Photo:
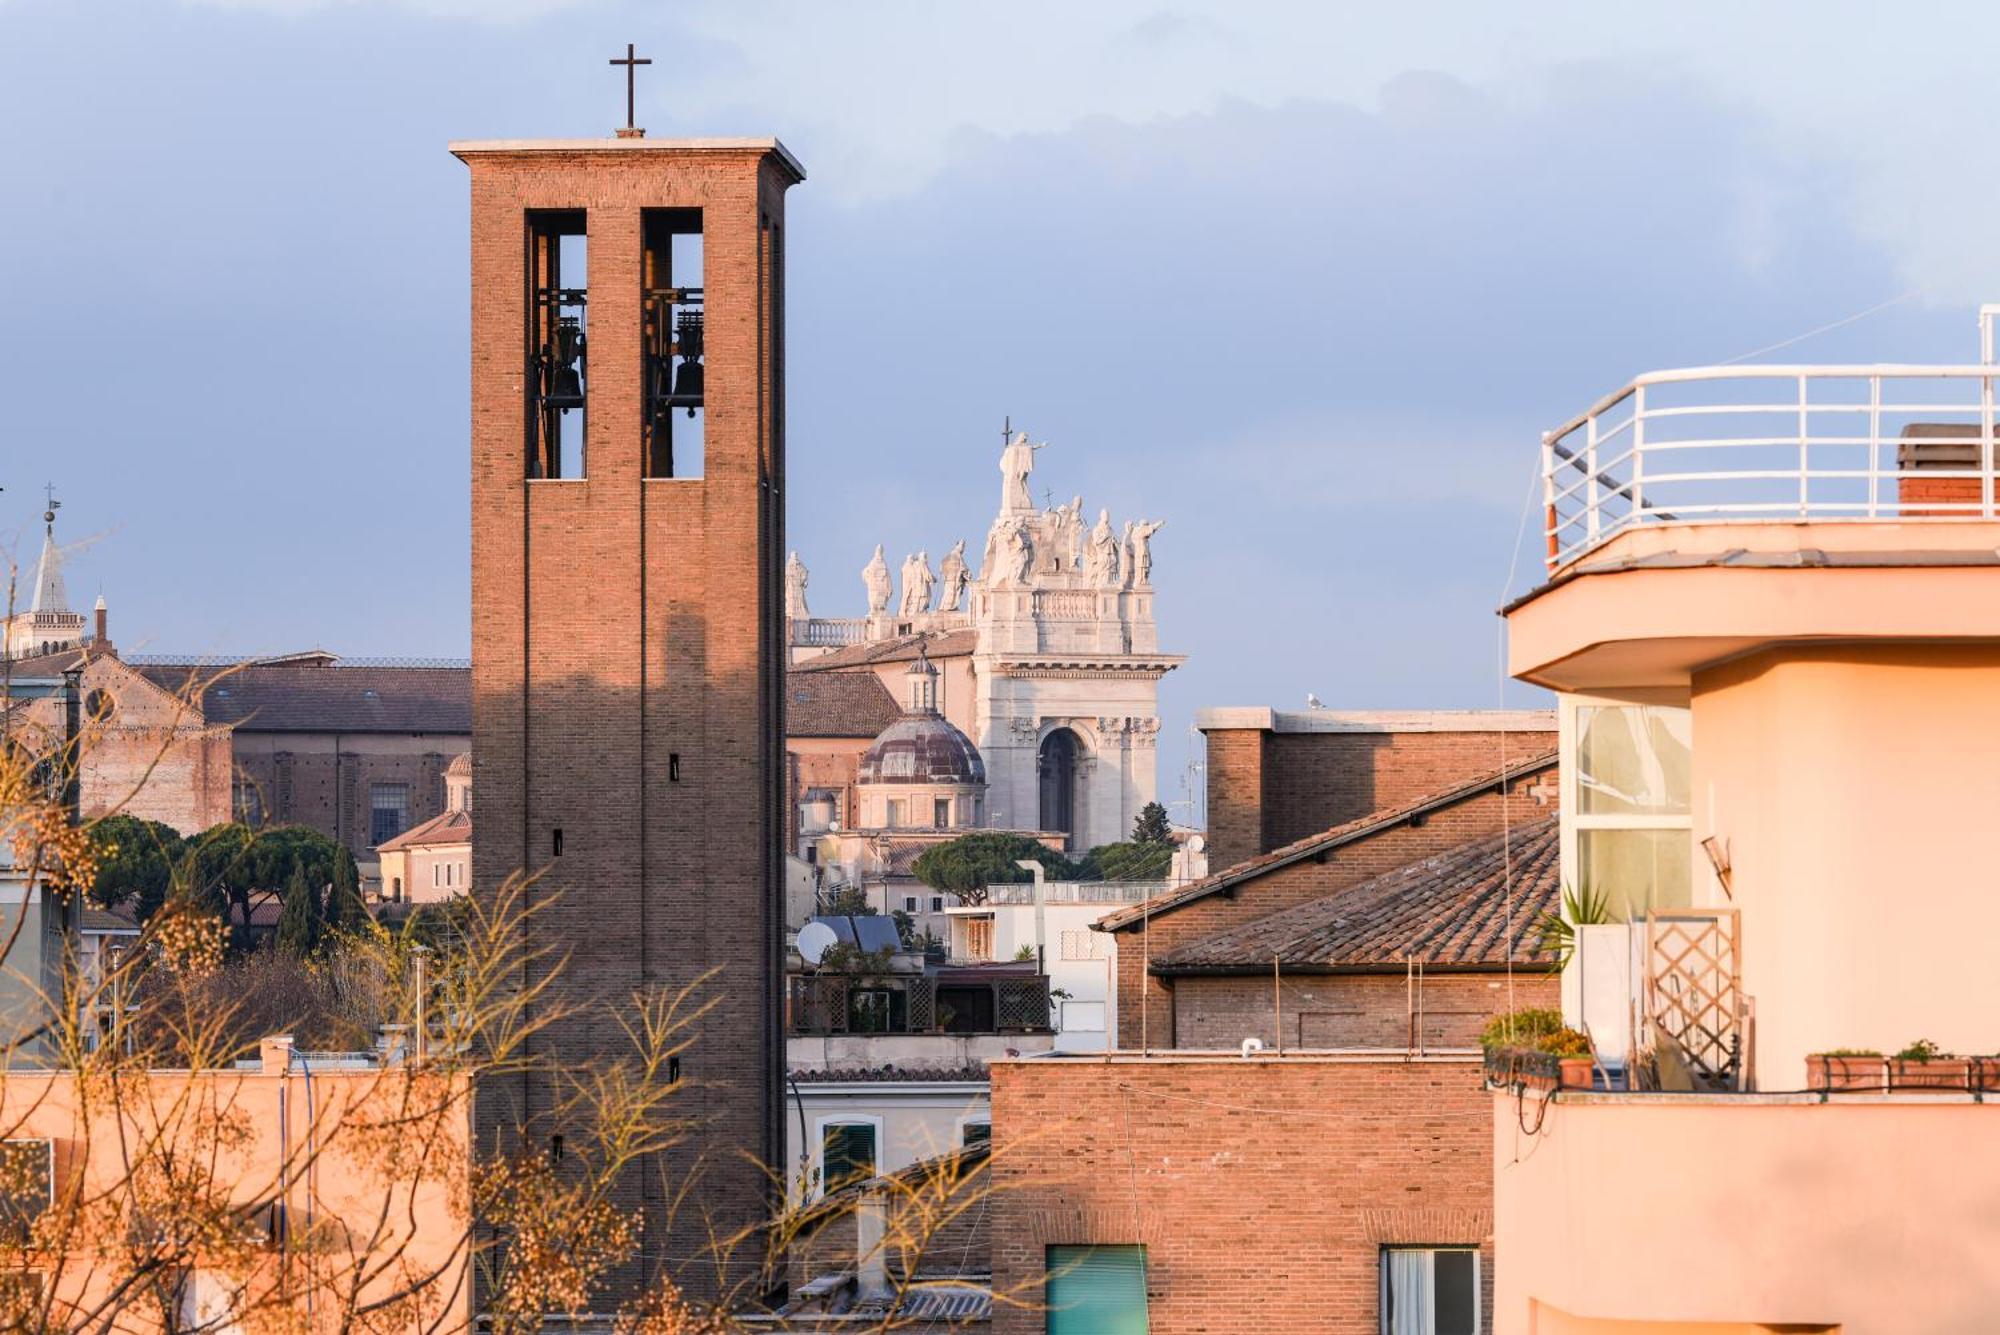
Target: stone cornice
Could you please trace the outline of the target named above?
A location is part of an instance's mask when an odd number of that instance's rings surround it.
[[[978,656],[992,675],[1019,678],[1077,678],[1114,676],[1131,679],[1157,679],[1185,662],[1185,655],[1041,654],[1014,656],[1003,654]]]

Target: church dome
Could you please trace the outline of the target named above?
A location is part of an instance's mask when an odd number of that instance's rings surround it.
[[[897,783],[922,784],[986,784],[985,766],[977,748],[966,734],[939,715],[906,714],[879,734],[860,759],[857,778],[860,784]]]
[[[976,745],[958,728],[943,717],[936,707],[938,672],[922,652],[907,674],[908,706],[901,717],[881,732],[860,759],[857,775],[858,784],[985,785],[985,767]]]

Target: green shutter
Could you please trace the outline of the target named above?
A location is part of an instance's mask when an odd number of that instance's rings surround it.
[[[1119,1245],[1115,1246],[1054,1246],[1047,1248],[1047,1330],[1050,1335],[1146,1335],[1148,1327],[1143,1246]]]
[[[850,1182],[874,1176],[876,1171],[875,1129],[872,1124],[829,1124],[824,1130],[822,1161],[825,1190],[834,1190]]]

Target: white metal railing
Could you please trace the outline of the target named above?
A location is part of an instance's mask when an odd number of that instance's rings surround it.
[[[1995,514],[1995,365],[1878,365],[1780,365],[1709,367],[1648,373],[1542,437],[1546,562],[1552,571],[1637,525],[1775,521],[1992,519]],[[1982,310],[1982,331],[1994,311]]]

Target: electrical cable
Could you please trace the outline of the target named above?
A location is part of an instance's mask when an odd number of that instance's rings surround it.
[[[1923,294],[1928,288],[1918,287],[1858,312],[1791,337],[1738,355],[1714,364],[1720,366],[1734,365],[1762,355],[1788,347],[1815,336],[1841,328],[1898,305]]]

